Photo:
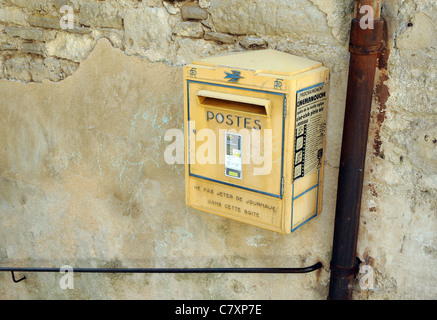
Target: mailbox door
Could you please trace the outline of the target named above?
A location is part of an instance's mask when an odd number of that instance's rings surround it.
[[[284,141],[286,96],[282,93],[204,82],[187,80],[187,129],[188,175],[223,184],[256,192],[282,199],[283,187]]]

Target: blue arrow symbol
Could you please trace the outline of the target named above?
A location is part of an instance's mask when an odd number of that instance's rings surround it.
[[[241,76],[241,72],[239,71],[231,70],[232,73],[226,72],[225,73],[226,75],[225,79],[230,79],[227,81],[232,82],[238,82],[239,79],[243,78],[245,78]]]

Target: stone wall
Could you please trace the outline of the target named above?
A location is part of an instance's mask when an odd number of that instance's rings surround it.
[[[0,273],[0,298],[53,298],[102,299],[113,298],[180,299],[327,299],[329,270],[349,54],[348,39],[353,0],[248,0],[150,1],[44,0],[0,0],[0,242],[0,266],[149,267],[296,267],[323,261],[324,269],[307,275],[75,275],[75,290],[61,290],[57,274],[26,274],[26,281],[14,285],[8,273]],[[165,164],[163,153],[168,143],[163,138],[167,129],[183,127],[182,66],[195,59],[228,52],[260,49],[271,48],[320,61],[331,70],[325,184],[322,215],[290,235],[282,236],[185,207],[183,166]],[[437,199],[437,140],[436,55],[437,3],[433,0],[385,0],[382,13],[389,26],[389,59],[378,68],[368,147],[358,251],[359,258],[374,269],[374,289],[362,290],[356,280],[354,295],[355,299],[435,299],[437,295],[434,265],[437,261],[436,217]],[[61,9],[66,4],[73,9],[74,29],[61,29],[60,21],[65,14]]]
[[[312,53],[311,57],[326,60],[341,51],[345,54],[345,44],[348,38],[349,19],[352,7],[346,0],[339,5],[332,1],[310,0],[288,1],[256,1],[244,6],[238,0],[210,1],[138,1],[134,0],[120,1],[42,0],[2,0],[0,13],[1,33],[0,43],[2,52],[4,78],[29,82],[40,82],[44,79],[59,81],[72,74],[78,66],[90,53],[98,40],[102,38],[108,39],[112,45],[129,55],[135,55],[153,62],[162,62],[176,66],[181,66],[196,58],[226,52],[270,47],[286,51],[306,47],[307,54]],[[60,9],[66,5],[71,7],[74,18],[74,28],[61,29],[60,21],[68,12]],[[322,54],[325,49],[333,51],[329,54]]]

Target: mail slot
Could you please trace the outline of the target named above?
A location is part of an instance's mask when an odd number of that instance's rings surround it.
[[[321,213],[324,162],[329,70],[319,62],[269,49],[230,54],[203,59],[184,66],[184,94],[186,203],[190,207],[284,234],[292,232]]]

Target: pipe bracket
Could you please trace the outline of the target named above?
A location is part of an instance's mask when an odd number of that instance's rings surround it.
[[[349,46],[349,50],[352,54],[361,55],[365,55],[378,54],[380,53],[382,48],[382,44],[366,47],[355,46],[351,44]]]
[[[358,264],[359,259],[356,260],[358,260],[354,267],[350,268],[347,268],[336,265],[331,262],[330,267],[331,273],[332,273],[343,276],[355,275],[359,273],[359,262]]]

